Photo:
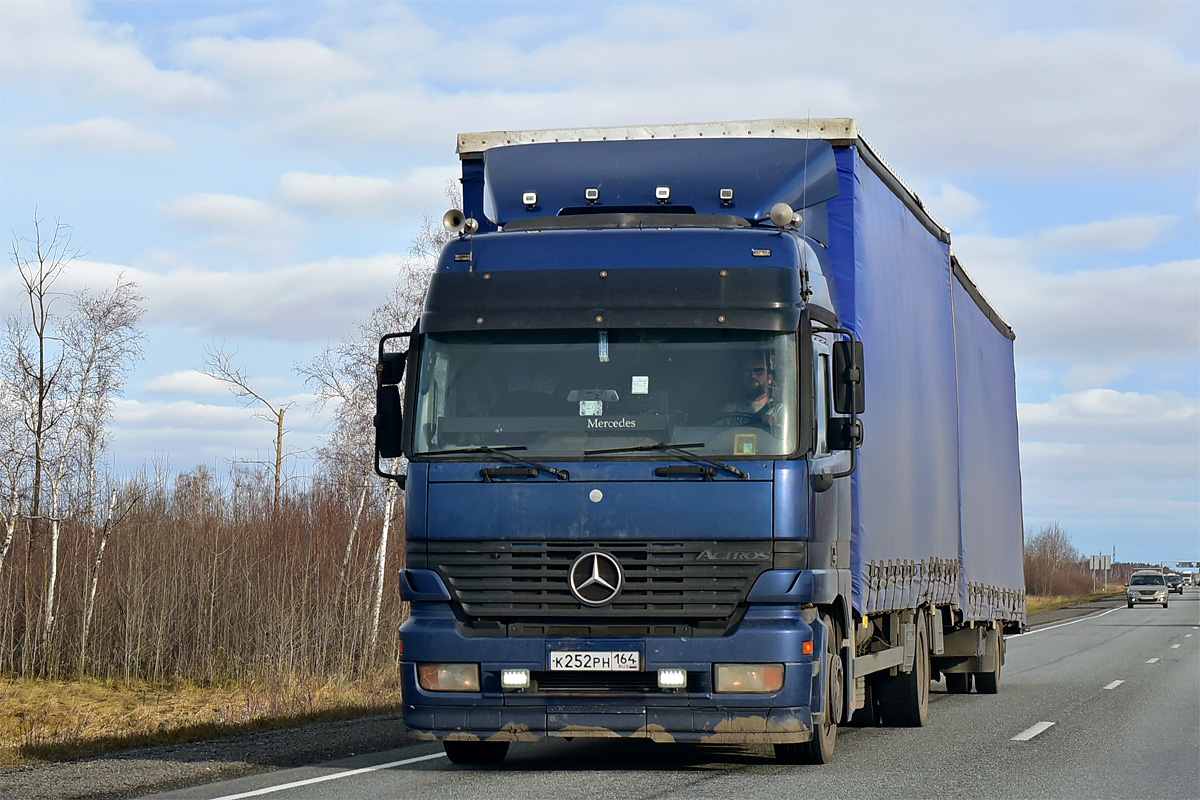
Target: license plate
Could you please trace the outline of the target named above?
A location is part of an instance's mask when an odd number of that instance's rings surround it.
[[[640,653],[636,651],[550,651],[550,671],[640,671]]]

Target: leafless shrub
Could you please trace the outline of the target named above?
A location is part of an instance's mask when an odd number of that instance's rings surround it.
[[[1030,535],[1027,531],[1024,555],[1026,589],[1028,594],[1040,596],[1079,596],[1089,593],[1092,588],[1092,577],[1078,551],[1072,544],[1069,536],[1056,520],[1046,525],[1036,534]]]

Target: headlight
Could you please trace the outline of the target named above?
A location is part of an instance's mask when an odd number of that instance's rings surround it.
[[[418,666],[418,677],[420,686],[423,690],[441,692],[449,691],[458,692],[480,692],[479,664],[451,664],[422,664]]]
[[[782,689],[784,678],[784,664],[716,664],[714,668],[714,691],[720,693],[773,693]]]

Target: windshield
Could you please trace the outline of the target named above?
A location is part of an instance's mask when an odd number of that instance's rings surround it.
[[[661,447],[600,455],[584,451],[685,444],[694,456],[753,457],[790,455],[797,447],[796,335],[745,331],[677,330],[553,330],[432,334],[424,342],[419,370],[413,441],[414,454],[480,447],[519,448],[518,456],[533,458],[593,459],[638,457],[665,458]]]
[[[1134,575],[1131,579],[1131,585],[1164,585],[1164,578],[1160,575]]]

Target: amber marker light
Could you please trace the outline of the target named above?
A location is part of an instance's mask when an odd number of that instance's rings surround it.
[[[419,666],[418,677],[421,688],[427,691],[480,692],[479,664],[450,664],[423,664]]]
[[[814,644],[812,640],[803,642],[802,647],[802,655],[812,655],[814,652]]]
[[[715,669],[714,691],[720,693],[776,693],[782,688],[784,679],[784,664],[716,664]]]

